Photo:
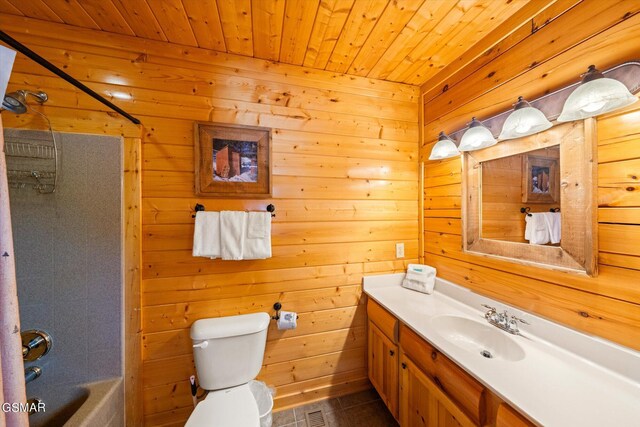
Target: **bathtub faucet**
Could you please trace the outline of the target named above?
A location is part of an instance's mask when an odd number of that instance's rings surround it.
[[[22,352],[23,360],[28,361],[33,361],[38,359],[47,354],[51,348],[52,344],[51,336],[46,332],[39,330],[29,330],[21,332],[22,344]]]
[[[30,382],[41,376],[42,372],[41,368],[37,366],[32,366],[25,369],[25,384]]]

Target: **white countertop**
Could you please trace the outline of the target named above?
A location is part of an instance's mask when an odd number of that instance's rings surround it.
[[[422,337],[428,341],[505,401],[525,414],[535,423],[549,427],[593,426],[606,427],[640,426],[640,353],[605,340],[578,332],[482,296],[442,279],[437,279],[435,292],[430,296],[400,287],[404,273],[364,277],[364,292],[384,307]],[[483,303],[509,312],[528,321],[532,325],[521,325],[521,337],[494,328],[519,344],[526,354],[520,361],[509,361],[497,358],[489,359],[456,345],[438,333],[431,320],[441,315],[453,315],[475,320],[489,326],[484,317]]]

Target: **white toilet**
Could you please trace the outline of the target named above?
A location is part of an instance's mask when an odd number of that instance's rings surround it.
[[[260,419],[257,403],[251,391],[249,382],[257,376],[262,365],[270,316],[266,313],[251,314],[198,320],[191,326],[191,337],[193,341],[195,364],[200,387],[209,392],[205,400],[199,403],[190,416],[185,427],[260,427]]]

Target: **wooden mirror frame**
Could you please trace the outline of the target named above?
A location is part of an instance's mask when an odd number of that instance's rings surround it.
[[[518,263],[552,269],[586,273],[591,276],[597,276],[597,203],[596,196],[597,176],[597,153],[596,126],[594,118],[557,125],[542,133],[514,140],[504,141],[487,149],[463,153],[462,217],[463,225],[463,251],[476,255],[505,259]],[[560,144],[560,198],[562,229],[560,246],[533,245],[525,243],[485,239],[481,238],[482,210],[482,162],[529,152],[535,150],[549,147]]]

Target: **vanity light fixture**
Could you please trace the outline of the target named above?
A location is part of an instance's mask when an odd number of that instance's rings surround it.
[[[616,110],[632,104],[639,100],[637,97],[632,95],[625,85],[616,79],[606,78],[594,65],[590,65],[587,72],[582,75],[582,82],[569,96],[565,103],[562,111],[560,115],[557,119],[558,122],[566,122],[584,119]]]
[[[473,117],[471,122],[469,123],[468,128],[461,138],[458,148],[459,151],[470,151],[477,150],[495,145],[497,141],[492,134],[490,130],[486,127],[474,117]]]
[[[552,124],[540,110],[531,106],[521,95],[515,105],[514,103],[514,110],[507,118],[503,126],[499,139],[506,140],[532,135],[550,128]]]
[[[438,160],[445,159],[453,157],[460,155],[459,151],[453,140],[447,135],[441,131],[438,137],[438,142],[434,146],[429,157],[429,160]]]
[[[632,104],[637,101],[640,90],[640,61],[628,61],[601,72],[591,65],[581,81],[559,88],[529,102],[519,98],[514,109],[502,112],[486,119],[481,123],[474,118],[468,127],[449,133],[451,141],[460,141],[458,151],[468,151],[480,149],[493,145],[497,142],[493,136],[499,134],[501,140],[514,139],[536,133],[546,129],[533,131],[534,125],[531,125],[530,133],[526,133],[527,124],[519,121],[516,126],[518,135],[510,136],[508,122],[516,121],[522,110],[526,110],[530,107],[540,111],[547,121],[564,122],[578,120],[612,111]],[[442,145],[438,142],[434,146],[429,160],[438,160],[441,152],[433,152]],[[600,93],[599,98],[593,96]]]

